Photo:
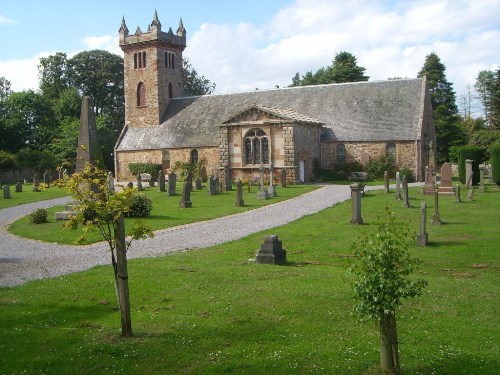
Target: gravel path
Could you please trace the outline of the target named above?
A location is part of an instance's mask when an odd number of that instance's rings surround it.
[[[239,239],[253,233],[283,225],[304,216],[315,213],[350,198],[349,185],[327,185],[317,190],[292,199],[242,213],[216,219],[155,231],[155,237],[134,242],[129,250],[128,258],[158,257],[176,251],[201,248]],[[59,245],[21,238],[7,232],[6,227],[15,220],[28,214],[37,208],[64,204],[70,201],[69,197],[31,203],[0,210],[0,286],[9,286],[22,284],[31,280],[52,277],[88,269],[97,265],[110,264],[109,250],[104,242],[83,246]],[[368,191],[375,187],[366,187]]]

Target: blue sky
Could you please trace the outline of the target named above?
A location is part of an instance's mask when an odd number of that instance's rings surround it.
[[[465,92],[467,84],[473,85],[478,72],[485,69],[494,69],[500,64],[500,0],[421,0],[417,1],[361,0],[211,0],[158,1],[72,0],[0,0],[0,75],[10,80],[15,91],[37,87],[37,63],[39,58],[60,51],[71,56],[83,50],[98,48],[120,54],[117,37],[123,15],[132,34],[139,25],[144,32],[152,19],[155,8],[165,31],[170,26],[175,30],[181,16],[187,31],[187,47],[184,53],[198,72],[217,84],[216,93],[254,90],[288,85],[296,72],[303,74],[331,64],[336,52],[347,51],[357,56],[359,66],[365,67],[371,80],[381,80],[396,76],[412,78],[416,76],[429,52],[436,52],[447,68],[447,79],[453,83],[458,97]]]

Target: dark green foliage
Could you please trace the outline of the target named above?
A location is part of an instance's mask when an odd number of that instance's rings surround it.
[[[43,208],[38,208],[40,209],[37,209],[30,214],[30,222],[34,223],[35,224],[40,224],[45,223],[49,220],[47,220],[48,216],[47,210]]]
[[[216,84],[212,82],[203,76],[200,76],[190,63],[189,59],[185,58],[183,60],[183,66],[184,92],[186,96],[193,96],[206,95],[211,94],[215,90]]]
[[[55,169],[58,165],[56,158],[53,153],[47,150],[41,151],[40,150],[22,149],[16,155],[18,162],[19,167],[29,169],[33,169],[40,173],[42,173],[47,170],[51,170]]]
[[[89,206],[85,206],[82,210],[83,223],[85,224],[93,222],[98,216],[98,214],[95,208]]]
[[[485,153],[485,149],[481,147],[477,146],[464,146],[459,149],[459,161],[458,165],[459,169],[459,179],[462,184],[466,184],[466,173],[465,160],[469,159],[473,160],[472,166],[473,174],[473,183],[474,185],[478,184],[480,180],[480,176],[479,165],[484,162]]]
[[[17,163],[15,155],[7,151],[1,150],[0,151],[0,170],[12,170],[16,168],[17,164]]]
[[[408,183],[415,182],[415,178],[412,170],[411,170],[407,168],[403,168],[399,170],[400,174],[400,178],[402,179],[404,175],[405,176]]]
[[[500,143],[498,144],[492,145],[489,150],[490,152],[490,161],[492,168],[492,176],[493,182],[497,184],[498,185],[500,185]]]
[[[500,129],[500,68],[498,68],[495,73],[495,77],[492,88],[490,103],[490,126],[495,129]]]
[[[384,172],[387,171],[392,179],[395,175],[396,167],[394,159],[390,154],[384,154],[370,160],[364,169],[368,172],[369,176],[368,176],[370,180],[377,179],[382,179],[384,176]]]
[[[145,163],[131,163],[127,165],[129,170],[134,176],[136,176],[140,173],[149,173],[153,179],[157,179],[156,178],[159,172],[162,168],[161,164]]]
[[[471,133],[469,140],[469,145],[479,146],[486,150],[485,160],[489,160],[489,152],[490,146],[496,144],[500,144],[500,129],[491,129],[487,130],[485,129],[481,129]]]
[[[126,214],[127,217],[146,217],[150,215],[152,208],[152,203],[151,199],[147,196],[141,193],[134,193],[131,197],[129,204],[129,210]]]
[[[349,180],[350,172],[358,172],[363,170],[363,166],[359,163],[356,162],[340,164],[335,166],[334,169],[325,169],[321,168],[319,159],[315,158],[313,161],[313,175],[316,180],[320,181]]]

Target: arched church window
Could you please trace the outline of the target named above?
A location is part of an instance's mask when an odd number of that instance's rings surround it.
[[[397,155],[396,144],[391,142],[386,144],[386,153],[392,157],[394,165],[395,164],[396,164],[397,159]]]
[[[137,87],[137,106],[145,106],[146,104],[146,97],[145,86],[143,82],[139,82],[138,86]]]
[[[267,136],[265,132],[261,129],[251,129],[246,133],[244,138],[245,152],[245,164],[269,164],[270,160],[269,155],[269,144]]]
[[[198,151],[197,149],[193,149],[191,152],[191,162],[192,164],[196,164],[198,161]]]
[[[345,145],[341,143],[342,144],[338,144],[336,148],[336,156],[337,164],[345,164],[347,159],[346,154],[346,150]]]
[[[137,53],[134,53],[134,69],[137,69],[138,67]]]
[[[147,67],[146,66],[146,52],[142,52],[143,65],[142,63],[143,68]]]
[[[174,70],[175,66],[175,55],[176,54],[172,53],[172,57],[171,57],[172,59],[171,64],[171,68],[173,68]]]

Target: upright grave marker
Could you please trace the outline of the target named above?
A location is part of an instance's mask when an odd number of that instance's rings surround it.
[[[450,163],[446,162],[442,164],[441,171],[441,184],[439,188],[439,194],[444,195],[453,195],[456,193],[455,192],[452,185],[452,172]]]
[[[230,191],[232,190],[231,175],[231,171],[229,167],[229,166],[226,165],[224,169],[224,188],[226,191]]]
[[[286,251],[282,247],[282,241],[278,239],[278,235],[270,235],[265,237],[264,243],[261,245],[260,250],[257,250],[256,255],[256,263],[272,264],[276,264],[281,265],[286,263]]]
[[[16,193],[23,192],[22,186],[23,188],[23,183],[21,182],[17,182],[15,186],[15,191]]]
[[[76,167],[76,172],[80,173],[83,171],[84,167],[87,162],[94,165],[98,165],[100,158],[100,151],[98,141],[95,117],[92,100],[90,97],[86,96],[82,98],[79,135],[78,140]]]
[[[35,192],[39,192],[41,191],[40,186],[40,180],[38,174],[35,174],[33,178],[33,187],[32,191]]]
[[[274,167],[272,163],[271,162],[270,169],[270,173],[269,188],[268,192],[270,197],[276,197],[277,195],[277,193],[274,184]]]
[[[189,181],[185,181],[183,185],[182,194],[180,203],[180,207],[183,208],[188,208],[192,207],[192,203],[190,200],[190,195],[192,188]]]
[[[236,197],[235,206],[240,207],[240,206],[244,206],[243,194],[242,189],[242,181],[238,179],[236,183]]]
[[[260,173],[260,187],[258,192],[257,193],[256,198],[259,199],[269,199],[269,195],[268,192],[265,187],[264,174],[264,167],[261,165],[259,169]]]
[[[389,182],[388,171],[384,171],[384,184],[385,192],[388,193],[390,192],[389,186]]]
[[[436,190],[434,194],[435,200],[435,208],[434,213],[432,219],[432,224],[435,225],[441,225],[442,223],[439,212],[439,194],[437,190]]]
[[[158,178],[159,188],[160,192],[165,192],[165,188],[166,184],[165,175],[163,171],[161,169],[158,173]]]
[[[465,160],[466,174],[466,179],[465,181],[468,188],[472,186],[473,182],[473,170],[472,166],[473,160],[467,159]]]
[[[363,220],[361,216],[361,193],[362,187],[360,183],[352,183],[350,186],[351,191],[352,211],[352,217],[350,221],[351,224],[363,224]]]
[[[417,245],[420,246],[427,246],[428,242],[428,234],[426,231],[426,201],[421,202],[420,217],[420,232],[417,236]]]
[[[4,199],[8,199],[11,198],[10,191],[10,186],[8,185],[4,185],[2,189],[3,189],[3,197]]]
[[[460,191],[460,186],[457,182],[456,187],[455,193],[456,203],[460,203],[461,202]]]
[[[169,175],[168,180],[168,196],[175,196],[176,194],[176,176],[175,172],[171,172]]]
[[[396,172],[396,193],[395,197],[397,200],[401,200],[401,186],[400,171]]]
[[[406,208],[410,208],[409,195],[408,187],[408,183],[406,177],[404,174],[402,182],[403,192],[403,202],[402,207]]]

